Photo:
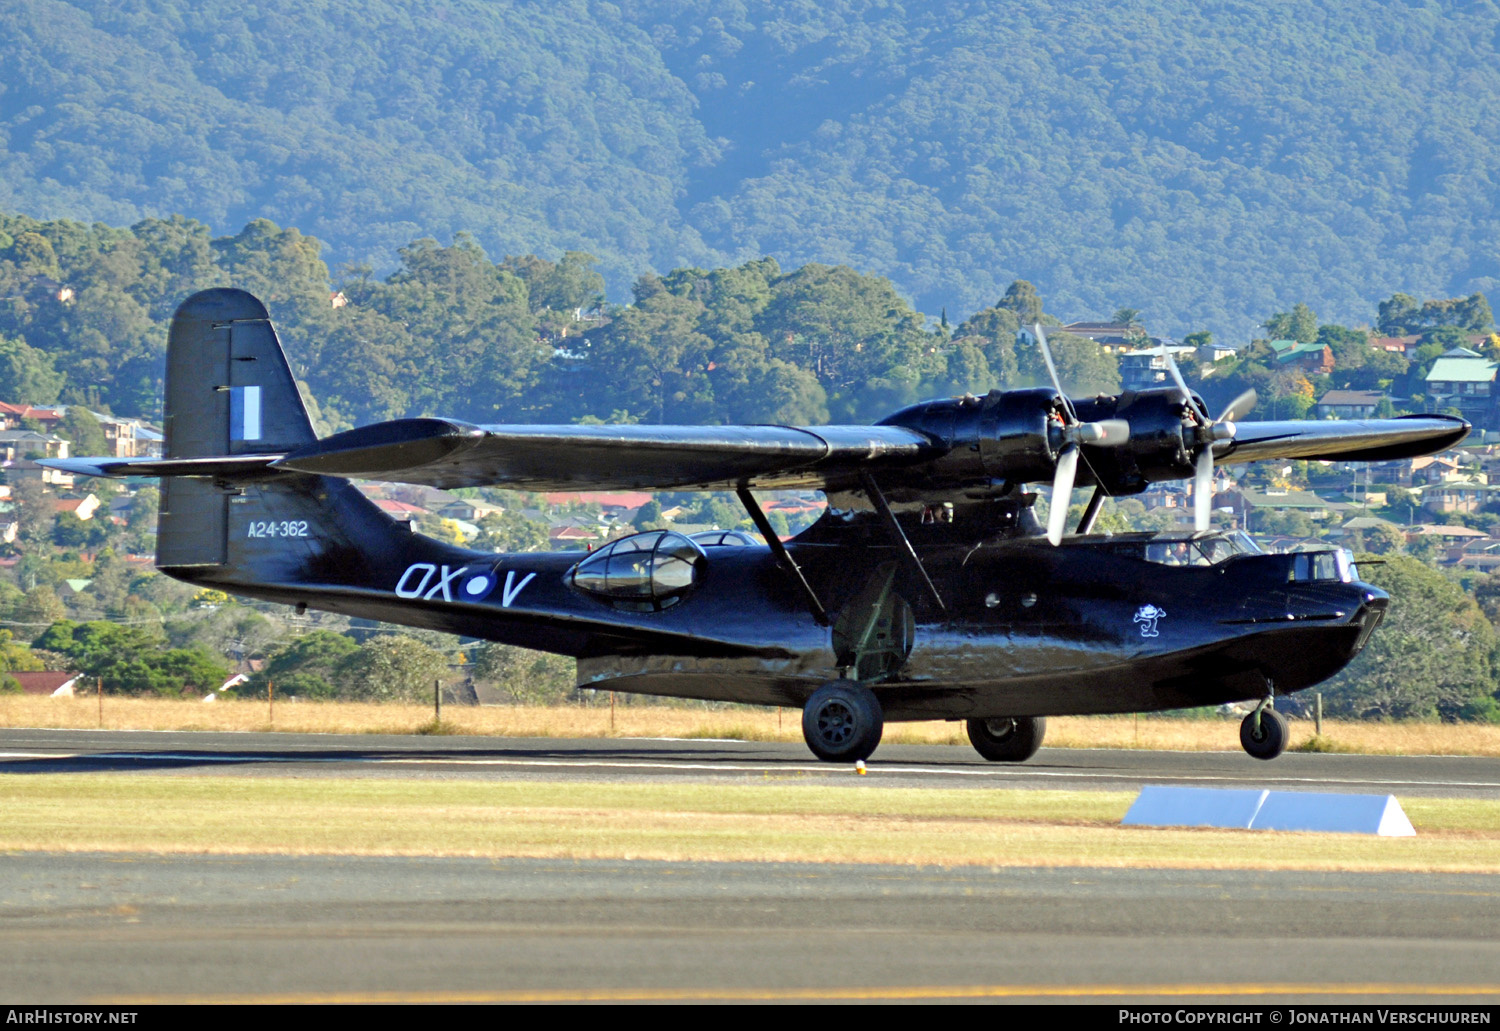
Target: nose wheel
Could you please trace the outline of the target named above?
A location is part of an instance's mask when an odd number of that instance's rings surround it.
[[[1001,717],[966,720],[967,734],[975,749],[984,759],[995,762],[1023,762],[1036,754],[1045,735],[1046,721],[1040,717]]]
[[[1241,744],[1245,751],[1254,758],[1265,760],[1275,759],[1285,751],[1289,737],[1289,728],[1285,718],[1269,706],[1269,698],[1242,720],[1240,732]]]
[[[869,758],[880,742],[883,731],[883,713],[879,701],[871,690],[853,680],[840,680],[826,683],[815,691],[804,706],[803,729],[805,739],[812,752],[821,760],[832,762],[855,762]]]

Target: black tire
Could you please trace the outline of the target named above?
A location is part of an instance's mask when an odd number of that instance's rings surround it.
[[[969,738],[978,753],[987,760],[997,762],[1023,762],[1034,756],[1040,747],[1045,734],[1046,720],[1041,717],[997,717],[984,719],[971,719],[965,722]]]
[[[821,760],[832,762],[853,762],[870,758],[882,738],[884,720],[882,708],[874,693],[856,681],[841,680],[827,683],[815,691],[804,706],[803,721],[804,737],[811,751]]]
[[[1245,717],[1241,724],[1240,737],[1242,747],[1252,757],[1263,760],[1272,760],[1284,752],[1289,739],[1289,729],[1286,719],[1273,709],[1267,708],[1260,712],[1259,734],[1256,733],[1256,716],[1253,712]]]

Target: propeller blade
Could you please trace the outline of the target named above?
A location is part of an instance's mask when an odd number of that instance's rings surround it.
[[[1235,398],[1217,419],[1216,423],[1234,422],[1240,420],[1254,408],[1258,400],[1257,392],[1253,388],[1244,392]]]
[[[1063,390],[1054,362],[1041,325],[1037,322],[1033,327],[1043,358],[1053,385],[1061,399],[1069,417],[1070,425],[1078,422],[1076,414],[1069,399]]]
[[[1200,533],[1209,529],[1212,501],[1212,487],[1214,463],[1212,449],[1206,446],[1199,454],[1196,462],[1194,484],[1194,528]]]
[[[1195,401],[1194,396],[1188,388],[1172,353],[1164,342],[1160,345],[1162,354],[1166,361],[1169,370],[1176,384],[1182,392],[1185,402],[1199,414],[1203,424],[1207,424],[1211,421],[1207,412]]]
[[[1080,449],[1075,445],[1068,443],[1058,455],[1056,473],[1051,496],[1047,530],[1047,537],[1050,543],[1055,546],[1059,544],[1065,531],[1067,512],[1075,479]]]

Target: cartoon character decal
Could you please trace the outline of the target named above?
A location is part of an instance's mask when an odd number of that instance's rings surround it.
[[[1141,637],[1146,638],[1153,638],[1159,636],[1157,624],[1160,619],[1164,618],[1167,614],[1165,610],[1151,604],[1147,604],[1140,607],[1134,617],[1133,622],[1141,624]]]

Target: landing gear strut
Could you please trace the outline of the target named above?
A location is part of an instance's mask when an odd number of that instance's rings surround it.
[[[1289,737],[1289,729],[1285,718],[1271,707],[1273,695],[1269,694],[1242,722],[1240,732],[1241,744],[1245,751],[1254,758],[1268,760],[1278,757],[1286,748]]]
[[[1042,743],[1046,727],[1045,717],[1000,717],[999,718],[971,719],[966,722],[967,732],[972,744],[983,758],[996,762],[1022,762],[1034,756]]]
[[[869,758],[880,742],[883,731],[883,711],[874,693],[856,681],[838,680],[824,684],[814,692],[805,705],[803,715],[803,733],[808,746],[819,759],[831,762],[854,762]]]

